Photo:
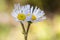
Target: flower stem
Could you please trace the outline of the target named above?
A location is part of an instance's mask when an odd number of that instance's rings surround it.
[[[20,22],[22,26],[23,31],[25,34],[25,30],[24,26],[22,22]]]
[[[21,23],[24,34],[25,40],[27,40],[29,30],[31,22],[29,20],[28,25],[27,31],[26,31],[22,22]]]
[[[25,40],[27,40],[29,30],[31,22],[28,22],[28,26],[27,31],[25,35]]]

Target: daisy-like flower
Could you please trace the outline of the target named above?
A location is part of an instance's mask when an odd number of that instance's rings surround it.
[[[44,11],[43,11],[40,9],[36,7],[35,8],[33,11],[33,5],[30,9],[30,16],[29,17],[31,22],[38,22],[43,20],[46,19],[46,16],[43,15],[45,15]]]
[[[17,21],[27,21],[29,20],[25,20],[28,19],[28,16],[27,16],[30,11],[29,8],[30,10],[30,5],[20,6],[19,2],[18,4],[15,4],[14,7],[12,14],[12,15],[16,20]]]

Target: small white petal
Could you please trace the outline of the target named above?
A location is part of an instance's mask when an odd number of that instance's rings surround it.
[[[23,13],[24,9],[24,6],[21,6],[20,12]]]
[[[25,9],[24,14],[26,14],[30,13],[30,10],[26,10]]]
[[[13,9],[13,12],[18,13],[21,11],[17,9]]]
[[[42,11],[38,8],[36,12],[32,14],[34,14],[38,19],[40,16],[39,12]]]
[[[31,17],[29,15],[26,19],[26,21],[31,21]]]
[[[35,14],[38,14],[41,10],[38,8]]]
[[[20,4],[18,3],[19,4],[14,4],[14,9],[18,9],[16,10],[20,9]]]
[[[30,9],[30,5],[26,5],[25,7],[26,9]]]
[[[15,17],[18,15],[16,13],[12,13],[12,16]]]
[[[33,12],[35,14],[37,10],[37,8],[36,6]]]
[[[40,13],[36,14],[36,18],[37,16],[38,18],[44,16],[45,14],[42,10]]]
[[[31,13],[33,13],[33,5],[31,8]]]

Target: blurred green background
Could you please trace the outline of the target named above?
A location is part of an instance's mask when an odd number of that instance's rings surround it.
[[[0,40],[24,40],[24,34],[23,36],[22,31],[21,24],[20,23],[15,21],[13,17],[11,15],[12,10],[15,3],[20,3],[22,5],[30,4],[30,5],[35,7],[36,6],[40,8],[40,9],[45,11],[47,19],[41,22],[33,23],[31,24],[28,36],[28,40],[60,40],[60,0],[0,0]],[[26,25],[27,27],[27,23],[25,23]]]

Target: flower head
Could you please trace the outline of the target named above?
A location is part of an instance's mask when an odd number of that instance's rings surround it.
[[[37,8],[37,5],[33,10],[33,5],[30,9],[30,16],[29,17],[31,22],[38,22],[43,20],[46,19],[46,16],[43,15],[45,15],[44,11],[43,11],[39,8]]]
[[[45,15],[44,11],[43,11],[40,9],[36,7],[35,8],[34,10],[32,5],[32,7],[29,6],[31,5],[20,6],[19,2],[18,4],[15,4],[14,7],[12,14],[13,17],[18,21],[26,21],[37,22],[45,19],[47,18],[43,15]]]
[[[28,13],[29,13],[30,5],[20,6],[19,2],[18,4],[15,4],[14,7],[12,14],[13,17],[18,21],[26,21]]]

